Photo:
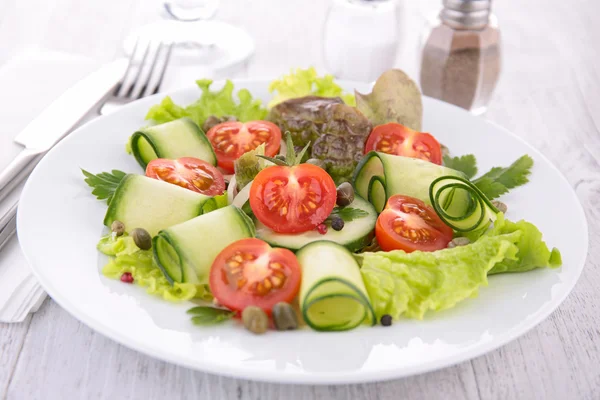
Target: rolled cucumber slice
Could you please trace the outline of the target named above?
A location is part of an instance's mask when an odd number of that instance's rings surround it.
[[[209,211],[219,208],[222,204],[215,199],[178,186],[141,175],[129,174],[124,177],[117,188],[108,208],[103,223],[108,227],[116,220],[123,222],[128,231],[138,227],[147,230],[153,237],[161,230],[188,220]]]
[[[134,133],[131,138],[131,149],[134,156],[140,165],[145,169],[148,163],[157,158],[162,158],[175,159],[183,157],[194,157],[206,161],[213,165],[217,164],[216,156],[210,142],[202,130],[189,118],[183,118],[165,123],[144,128]]]
[[[358,263],[353,256],[344,246],[328,241],[317,241],[306,245],[296,253],[297,257],[302,269],[302,279],[299,297],[300,307],[305,321],[311,328],[321,331],[337,331],[353,329],[363,323],[374,325],[376,321],[376,317],[363,282]]]
[[[198,284],[207,284],[211,266],[215,258],[226,246],[240,239],[254,237],[254,226],[250,218],[235,206],[228,206],[160,231],[153,241],[153,250],[156,263],[170,282],[184,282]]]
[[[312,242],[325,240],[337,243],[345,247],[352,252],[356,251],[365,247],[371,242],[373,238],[375,225],[377,220],[377,213],[371,204],[356,194],[354,201],[345,208],[353,208],[365,211],[367,215],[345,222],[344,228],[340,231],[329,228],[326,234],[323,235],[314,230],[297,234],[284,234],[275,232],[263,224],[259,221],[255,219],[256,231],[256,236],[274,246],[279,247],[283,247],[295,251]]]
[[[430,201],[438,215],[446,225],[450,226],[454,230],[460,232],[467,232],[478,231],[486,228],[492,222],[496,220],[499,211],[491,202],[479,188],[467,179],[453,176],[443,176],[434,180],[430,186]],[[454,207],[453,203],[458,198],[463,198],[456,195],[464,191],[469,200],[469,207],[461,214],[453,214],[446,210],[456,211],[456,209],[461,207]]]
[[[464,178],[464,174],[459,171],[418,159],[381,153],[372,151],[367,154],[356,168],[353,179],[355,191],[374,205],[378,213],[382,211],[389,197],[396,194],[401,194],[419,199],[430,205],[429,187],[434,180],[443,176],[453,176]],[[453,193],[445,193],[445,195],[455,195],[452,206],[457,208],[449,211],[455,214],[461,214],[470,205],[465,191]]]

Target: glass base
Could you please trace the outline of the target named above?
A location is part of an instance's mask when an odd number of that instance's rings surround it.
[[[123,46],[127,57],[131,54],[137,40],[141,40],[156,43],[161,42],[175,44],[171,57],[171,63],[179,65],[195,65],[214,70],[230,67],[245,61],[254,53],[255,47],[254,40],[244,31],[232,25],[218,21],[184,21],[163,20],[145,25],[133,31],[126,39]]]
[[[469,110],[470,113],[476,116],[479,116],[484,114],[487,110],[487,106],[484,106]]]

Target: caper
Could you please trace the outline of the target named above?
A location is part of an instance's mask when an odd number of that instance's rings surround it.
[[[213,127],[222,122],[222,121],[219,117],[212,115],[205,120],[205,121],[202,127],[205,132],[209,130]]]
[[[124,234],[125,230],[125,225],[120,221],[116,220],[112,222],[111,227],[111,231],[117,235],[115,236],[121,236]]]
[[[311,158],[307,160],[306,163],[314,165],[324,169],[325,167],[325,163],[323,160],[315,158]]]
[[[493,206],[497,208],[500,212],[505,213],[507,212],[507,205],[500,201],[494,200],[491,202]]]
[[[470,241],[467,237],[457,237],[450,241],[447,247],[450,248],[467,245],[471,242]]]
[[[248,306],[243,310],[242,315],[242,320],[245,328],[252,332],[256,334],[261,334],[267,331],[269,322],[268,318],[266,314],[261,308],[254,306]]]
[[[331,227],[336,231],[341,231],[344,227],[344,223],[343,219],[338,216],[335,216],[335,215],[331,217]]]
[[[152,246],[152,239],[149,233],[145,229],[141,228],[135,228],[130,233],[135,243],[140,249],[145,250],[149,250]]]
[[[380,322],[382,326],[391,326],[392,324],[392,316],[388,314],[385,314],[381,317]]]
[[[283,302],[279,302],[273,307],[272,312],[274,324],[277,330],[292,330],[297,329],[298,325],[298,321],[296,313],[291,305],[287,303]]]
[[[344,182],[338,186],[337,191],[337,198],[336,202],[338,206],[343,207],[347,206],[354,201],[354,190],[352,186],[349,182]]]

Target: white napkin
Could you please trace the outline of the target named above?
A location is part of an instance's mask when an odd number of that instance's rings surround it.
[[[23,147],[13,142],[13,138],[34,118],[56,98],[79,80],[98,68],[100,64],[87,58],[63,53],[33,49],[28,49],[8,61],[0,67],[0,117],[3,127],[0,131],[0,169],[4,168],[18,153]],[[46,295],[33,276],[21,250],[16,235],[0,250],[0,322],[22,322],[29,313],[37,311]],[[0,201],[0,215],[4,214],[19,198],[23,185],[21,184]]]
[[[70,54],[36,49],[29,49],[16,56],[0,67],[0,117],[3,127],[0,131],[0,169],[4,169],[23,147],[13,142],[14,137],[32,120],[73,84],[100,67],[100,63],[90,59]],[[0,251],[0,322],[22,322],[29,313],[37,311],[46,295],[33,277],[19,246],[16,234]],[[160,92],[191,86],[196,79],[232,77],[244,69],[244,65],[236,66],[218,71],[213,71],[197,63],[189,65],[170,63]],[[0,197],[0,215],[4,215],[11,206],[19,199],[24,182],[5,197]]]

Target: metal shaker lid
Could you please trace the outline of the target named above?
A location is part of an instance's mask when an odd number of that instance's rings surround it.
[[[443,22],[455,29],[481,29],[488,24],[491,11],[491,0],[443,0],[444,8],[439,15]]]

